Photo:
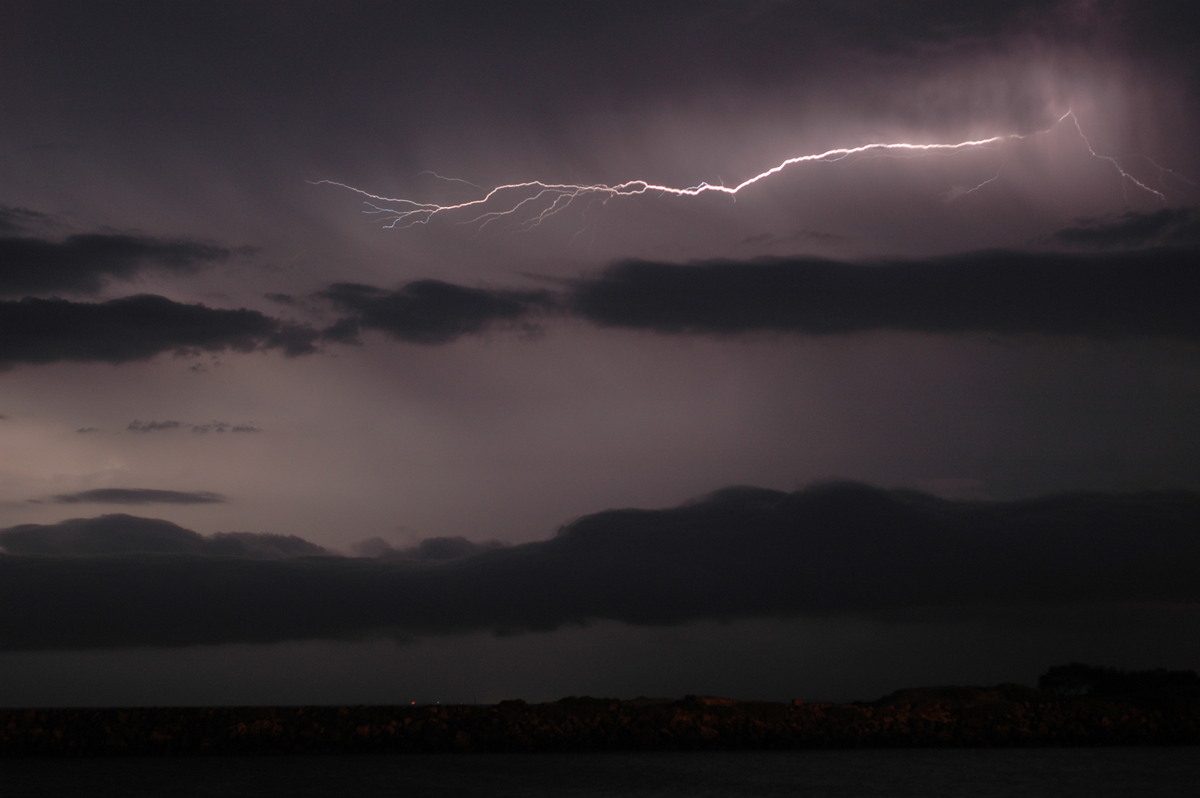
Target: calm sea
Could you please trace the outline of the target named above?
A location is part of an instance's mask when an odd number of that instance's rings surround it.
[[[598,796],[686,796],[693,798],[724,796],[951,796],[1025,798],[1037,796],[1102,798],[1106,796],[1150,798],[1200,795],[1200,747],[1179,748],[892,750],[843,751],[488,755],[405,755],[387,756],[50,759],[0,760],[0,795],[10,798],[33,796],[165,796],[280,797],[415,798],[421,796],[554,796],[558,798],[594,798]]]

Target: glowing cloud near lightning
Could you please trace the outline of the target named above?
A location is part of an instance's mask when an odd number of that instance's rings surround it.
[[[1091,157],[1111,165],[1126,192],[1131,188],[1165,201],[1164,195],[1126,171],[1115,157],[1101,154],[1094,149],[1075,114],[1069,110],[1046,129],[1026,134],[1011,133],[951,143],[880,142],[791,157],[732,186],[703,182],[687,187],[670,186],[637,179],[614,184],[585,184],[551,183],[535,180],[499,185],[486,190],[464,180],[444,177],[431,172],[435,177],[479,188],[483,193],[474,199],[448,204],[423,202],[401,197],[385,197],[341,182],[330,180],[308,181],[314,185],[330,185],[349,190],[366,198],[367,214],[379,217],[386,228],[401,228],[427,223],[439,216],[456,218],[459,223],[484,225],[502,218],[511,218],[525,228],[534,227],[582,199],[611,199],[648,194],[689,198],[707,194],[734,196],[796,165],[811,162],[831,163],[858,156],[921,156],[931,154],[946,154],[975,149],[995,148],[1004,144],[1046,135],[1064,124],[1071,124]],[[965,193],[976,191],[997,179],[999,174],[981,182]]]

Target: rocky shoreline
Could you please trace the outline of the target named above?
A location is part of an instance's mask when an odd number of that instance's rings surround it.
[[[836,704],[824,702],[768,703],[690,696],[680,700],[568,698],[540,705],[508,700],[495,705],[0,709],[0,757],[54,755],[200,755],[705,750],[889,747],[982,747],[1200,744],[1200,693],[1067,698],[1014,684],[987,688],[950,687],[900,691],[871,703]]]

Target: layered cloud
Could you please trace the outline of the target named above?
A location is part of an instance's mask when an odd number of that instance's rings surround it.
[[[146,359],[165,352],[182,353],[279,349],[292,356],[315,351],[316,332],[303,325],[291,324],[248,309],[218,309],[199,304],[184,304],[155,295],[133,295],[102,302],[80,302],[62,298],[62,294],[95,294],[113,281],[128,280],[151,271],[188,274],[238,254],[249,254],[250,248],[232,249],[198,241],[118,233],[80,233],[58,238],[28,232],[58,226],[54,217],[25,208],[0,207],[0,260],[0,367],[70,361],[125,362]]]
[[[632,261],[614,265],[595,278],[578,282],[565,300],[572,313],[600,325],[677,333],[731,334],[761,331],[821,335],[890,330],[943,334],[1066,335],[1094,337],[1157,336],[1194,339],[1200,335],[1200,267],[1194,250],[1164,248],[1129,252],[1081,254],[1050,252],[987,251],[925,260],[898,260],[852,263],[813,258],[678,264]]]
[[[355,558],[328,556],[301,540],[271,536],[201,536],[164,521],[117,515],[0,529],[0,600],[8,610],[0,618],[0,646],[10,650],[207,644],[394,635],[400,637],[468,632],[542,630],[606,619],[633,624],[677,624],[694,620],[852,613],[895,620],[948,612],[961,617],[1018,617],[1033,623],[1049,608],[1076,608],[1101,625],[1109,612],[1152,606],[1195,613],[1200,607],[1200,496],[1191,493],[1071,494],[1008,503],[947,501],[916,492],[881,490],[858,484],[828,484],[790,493],[750,488],[728,489],[682,506],[661,510],[615,510],[582,517],[548,540],[504,547],[460,543],[430,556]]]
[[[410,344],[439,345],[495,329],[528,330],[549,314],[565,314],[602,326],[676,334],[732,335],[767,332],[815,336],[885,330],[946,334],[1200,338],[1200,259],[1195,245],[1200,239],[1200,223],[1193,208],[1174,208],[1085,223],[1055,233],[1055,242],[1091,251],[987,251],[935,258],[849,262],[810,257],[682,263],[624,261],[550,292],[460,286],[436,280],[418,280],[391,290],[353,283],[335,283],[317,295],[342,315],[322,333],[248,309],[220,309],[143,294],[95,303],[32,297],[0,302],[0,367],[66,361],[129,362],[162,354],[279,349],[289,356],[313,352],[319,339],[352,344],[367,329]],[[96,234],[74,236],[57,243],[30,238],[0,237],[0,294],[55,289],[94,291],[108,277],[129,276],[149,262],[164,268],[189,269],[204,261],[226,258],[230,250],[193,243]]]
[[[66,292],[94,294],[111,280],[127,280],[146,270],[157,269],[181,273],[191,272],[204,265],[228,259],[234,253],[230,249],[188,240],[176,240],[110,233],[73,234],[61,240],[27,236],[0,236],[0,296],[19,296]],[[25,222],[43,219],[43,215],[19,209],[3,209],[0,219],[0,232]]]
[[[1200,249],[1200,222],[1194,208],[1168,208],[1091,221],[1058,231],[1051,239],[1073,251],[982,251],[935,258],[839,261],[813,257],[674,263],[634,260],[615,263],[595,274],[560,283],[558,289],[537,291],[463,286],[436,280],[418,280],[393,289],[337,282],[316,295],[340,316],[322,332],[247,309],[220,309],[143,294],[94,303],[28,296],[18,300],[0,300],[0,367],[68,361],[129,362],[163,354],[276,349],[292,356],[316,351],[317,341],[355,343],[367,329],[408,344],[439,345],[492,330],[529,330],[550,314],[569,315],[599,326],[678,334],[733,335],[768,332],[815,336],[881,331],[1019,336],[1155,337],[1193,340],[1200,336]],[[86,234],[55,241],[8,236],[0,238],[0,296],[60,290],[91,293],[109,279],[128,277],[147,267],[186,270],[229,257],[231,250],[188,241],[169,241],[124,235]],[[14,220],[33,213],[7,209]]]
[[[16,301],[0,301],[0,368],[17,364],[41,364],[62,361],[85,361],[119,363],[147,359],[163,353],[192,354],[199,352],[279,350],[290,356],[313,352],[316,332],[308,327],[286,323],[250,309],[218,309],[199,304],[183,304],[157,295],[136,295],[98,303],[74,302],[59,298],[46,299],[29,297]]]
[[[332,339],[355,340],[362,329],[374,329],[409,343],[443,344],[496,327],[521,327],[552,313],[569,315],[603,327],[646,330],[664,334],[736,335],[761,332],[819,336],[879,331],[1015,336],[1144,337],[1196,340],[1200,333],[1200,255],[1200,225],[1192,209],[1167,209],[1061,230],[1055,239],[1093,251],[983,251],[924,259],[886,259],[850,262],[803,256],[758,260],[674,263],[633,260],[616,263],[594,275],[567,282],[558,292],[524,292],[463,287],[426,279],[392,290],[338,283],[320,295],[348,315],[325,333]]]

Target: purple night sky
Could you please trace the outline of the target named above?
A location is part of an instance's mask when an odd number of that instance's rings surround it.
[[[0,706],[541,700],[576,694],[862,699],[914,684],[1032,682],[1045,667],[1073,660],[1118,667],[1200,668],[1200,71],[1193,3],[1080,0],[974,5],[948,0],[428,3],[390,2],[16,2],[0,8],[0,604]],[[737,193],[605,192],[629,180],[667,187],[734,186],[791,158],[886,143],[944,144],[989,143],[921,151],[877,148],[793,164]],[[509,189],[480,206],[398,218],[408,210],[476,201],[495,186],[528,182],[602,189]]]

